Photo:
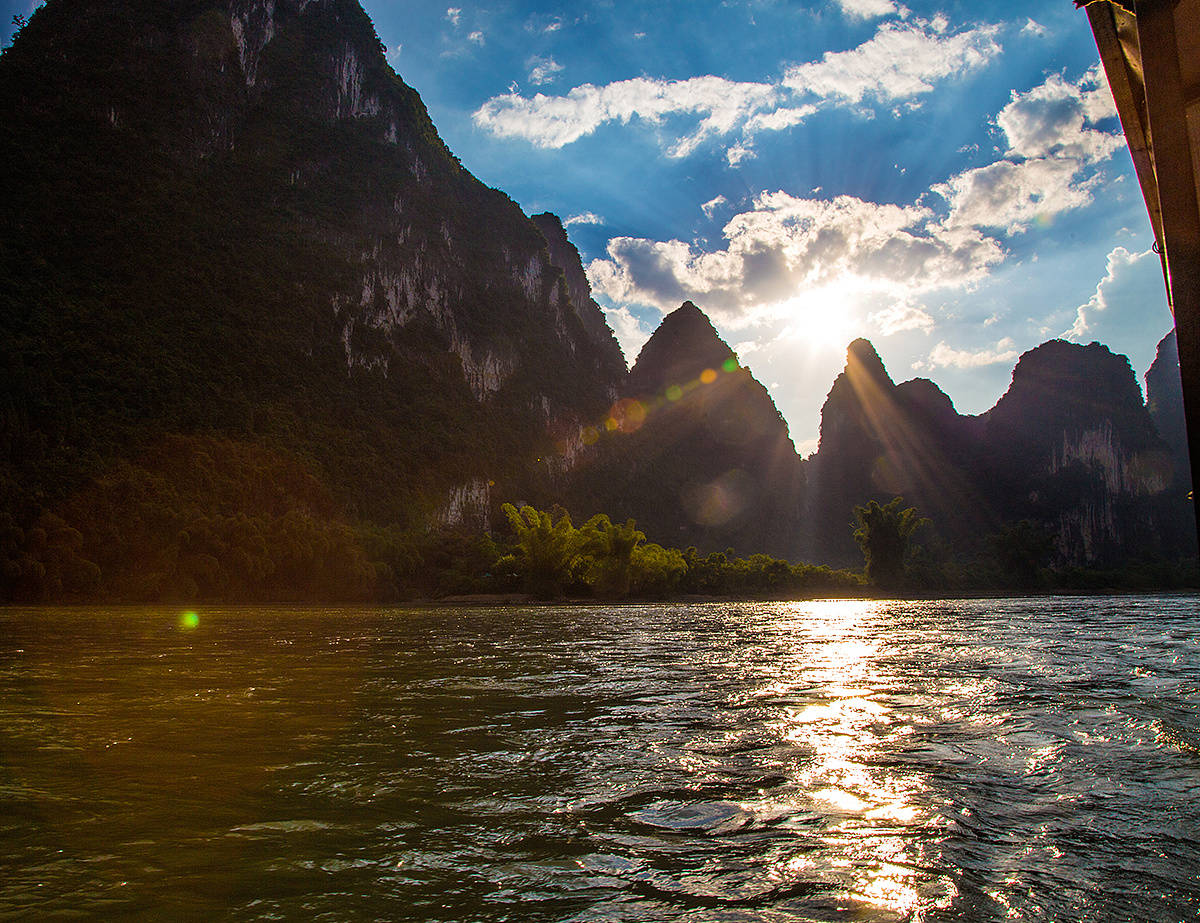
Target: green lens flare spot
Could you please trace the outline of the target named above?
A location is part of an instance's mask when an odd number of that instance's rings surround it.
[[[179,628],[186,631],[198,628],[199,622],[199,617],[197,613],[193,611],[184,611],[179,617]]]
[[[723,362],[722,369],[727,373],[735,372],[739,366],[737,359],[733,357],[730,357]]]
[[[683,389],[677,385],[669,385],[666,390],[665,395],[668,401],[674,402],[679,400],[683,395]]]

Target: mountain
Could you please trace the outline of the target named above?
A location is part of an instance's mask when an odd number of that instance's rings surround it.
[[[1169,511],[1179,507],[1186,512],[1191,508],[1188,498],[1192,490],[1187,431],[1185,423],[1183,390],[1175,330],[1171,330],[1158,344],[1155,359],[1145,375],[1147,409],[1169,452],[1170,470],[1167,489],[1163,499]],[[1173,515],[1166,518],[1164,528],[1170,530],[1163,538],[1164,547],[1179,549],[1179,553],[1195,555],[1197,551],[1197,537],[1194,522],[1187,521],[1186,516]]]
[[[341,516],[417,529],[436,522],[484,522],[494,489],[510,496],[563,478],[586,422],[600,418],[625,381],[624,359],[593,302],[572,302],[580,270],[547,218],[533,223],[509,198],[477,181],[443,145],[418,95],[390,69],[369,19],[355,0],[52,0],[36,11],[0,59],[0,198],[6,211],[0,257],[0,504],[9,527],[30,535],[40,517],[70,510],[79,493],[126,462],[163,485],[163,497],[186,466],[156,467],[165,438],[218,437],[209,446],[254,446],[310,472]],[[95,523],[70,522],[87,547],[101,542]]]
[[[803,483],[801,464],[782,418],[766,390],[738,360],[701,310],[688,301],[665,318],[643,347],[630,373],[623,398],[614,406],[591,457],[575,474],[572,508],[606,511],[618,519],[634,517],[652,540],[679,547],[694,545],[704,552],[732,547],[742,553],[763,552],[795,558]]]
[[[810,462],[805,548],[813,558],[851,564],[855,555],[850,526],[853,506],[901,495],[932,520],[931,532],[957,552],[985,550],[985,538],[1020,520],[1029,520],[1052,535],[1058,562],[1073,565],[1107,565],[1144,557],[1186,555],[1191,513],[1170,484],[1179,464],[1157,431],[1127,360],[1096,343],[1085,346],[1054,340],[1021,355],[1008,390],[991,410],[978,417],[963,417],[931,382],[918,379],[895,386],[871,344],[859,339],[849,347],[846,368],[836,381],[823,407],[819,450]],[[1159,413],[1174,417],[1173,397],[1164,390]]]
[[[856,564],[862,556],[853,539],[853,509],[872,499],[886,501],[899,494],[933,520],[944,539],[975,530],[980,507],[969,472],[972,421],[957,414],[949,398],[927,379],[916,379],[896,386],[871,343],[860,338],[848,346],[846,366],[835,381],[822,408],[818,451],[808,462],[808,491],[804,522],[806,557],[844,566]]]
[[[311,459],[346,507],[363,516],[395,517],[448,499],[455,488],[518,475],[526,459],[544,454],[544,431],[577,427],[606,408],[624,377],[624,359],[591,302],[577,306],[541,231],[502,193],[483,187],[444,147],[417,96],[389,68],[369,20],[354,0],[261,0],[164,4],[150,0],[53,0],[35,14],[0,62],[7,231],[4,238],[3,371],[10,409],[3,425],[9,441],[38,430],[46,444],[6,454],[11,477],[54,495],[63,468],[93,471],[114,454],[160,432],[218,431],[275,443]]]

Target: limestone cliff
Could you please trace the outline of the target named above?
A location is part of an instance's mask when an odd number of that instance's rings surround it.
[[[1169,452],[1144,405],[1127,359],[1098,344],[1084,346],[1051,340],[1020,357],[1007,392],[991,410],[977,418],[958,416],[948,398],[930,382],[919,379],[895,386],[871,344],[861,339],[850,345],[846,369],[836,380],[823,409],[819,450],[810,463],[805,529],[811,557],[848,564],[856,559],[850,525],[853,506],[901,495],[933,520],[931,532],[957,553],[984,550],[984,539],[1007,523],[1027,519],[1041,524],[1053,534],[1059,564],[1110,564],[1149,554],[1170,557],[1185,553],[1188,509],[1169,499],[1173,467]]]
[[[353,515],[392,521],[453,520],[465,510],[487,508],[479,485],[522,486],[553,475],[570,461],[553,446],[602,414],[625,377],[624,361],[598,309],[576,282],[581,269],[564,258],[565,236],[551,243],[505,194],[483,186],[446,150],[417,94],[390,69],[369,19],[355,0],[48,0],[0,59],[0,152],[6,165],[0,195],[6,206],[0,374],[13,403],[3,422],[10,503],[23,504],[65,490],[141,442],[163,432],[216,431],[279,445],[313,460]]]

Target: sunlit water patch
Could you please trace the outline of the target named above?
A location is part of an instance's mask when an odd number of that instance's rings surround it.
[[[470,610],[0,610],[0,917],[629,921],[792,921],[1200,920],[1200,605],[1195,596],[943,602],[821,602]]]

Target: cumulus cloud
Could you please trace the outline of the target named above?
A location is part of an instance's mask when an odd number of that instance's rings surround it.
[[[530,67],[529,80],[533,85],[543,85],[553,81],[559,73],[563,71],[564,67],[552,58],[533,57],[526,65]]]
[[[620,346],[628,364],[632,365],[651,333],[627,307],[605,309],[606,319]]]
[[[934,189],[951,203],[951,224],[1000,228],[1010,233],[1024,232],[1037,220],[1047,221],[1056,214],[1089,204],[1095,179],[1080,182],[1076,180],[1080,165],[1074,160],[1037,159],[1030,161],[1016,162],[1005,160],[961,173]]]
[[[1019,354],[1012,339],[1007,337],[1002,339],[992,346],[973,351],[952,348],[944,341],[940,341],[934,348],[926,360],[919,360],[913,364],[913,369],[919,371],[947,367],[962,369],[969,369],[998,364],[1007,364],[1018,358]]]
[[[761,132],[780,131],[797,125],[825,106],[862,105],[868,100],[891,105],[932,91],[935,83],[980,67],[999,53],[995,26],[981,26],[950,34],[944,17],[883,23],[871,39],[854,49],[827,54],[820,60],[788,68],[779,80],[768,82],[738,82],[710,75],[683,80],[668,80],[640,77],[599,86],[587,84],[573,88],[566,95],[525,97],[513,92],[488,99],[473,115],[476,125],[500,137],[519,138],[543,148],[561,148],[609,123],[628,124],[635,119],[660,129],[668,156],[685,157],[710,138],[730,137],[726,158],[732,165],[752,156],[754,136]],[[667,117],[691,117],[694,126],[674,135],[665,129]]]
[[[1090,168],[1109,157],[1124,143],[1121,135],[1088,126],[1113,114],[1111,96],[1098,68],[1091,69],[1079,82],[1069,82],[1057,74],[1025,93],[1012,92],[1010,101],[994,120],[1007,140],[1006,158],[986,166],[964,171],[933,189],[947,200],[951,209],[950,224],[1003,228],[1009,233],[1025,232],[1034,221],[1051,219],[1059,213],[1089,204],[1100,175]]]
[[[1130,283],[1148,267],[1156,277],[1159,271],[1159,260],[1152,250],[1135,253],[1119,245],[1109,253],[1106,260],[1106,271],[1089,300],[1077,308],[1075,320],[1071,328],[1062,335],[1069,339],[1079,340],[1093,337],[1097,327],[1112,304],[1129,300],[1131,295],[1136,304],[1139,299],[1137,289],[1131,289]]]
[[[1047,157],[1093,162],[1109,156],[1124,142],[1119,135],[1088,128],[1085,123],[1106,117],[1112,110],[1099,106],[1097,96],[1112,101],[1106,86],[1101,89],[1090,85],[1096,80],[1096,70],[1091,70],[1079,83],[1068,83],[1059,75],[1052,75],[1046,82],[1023,94],[1013,93],[1011,101],[997,115],[996,122],[1007,138],[1010,154],[1029,159]]]
[[[588,271],[594,290],[618,303],[645,304],[665,312],[690,299],[728,322],[742,321],[785,304],[799,293],[834,287],[864,294],[887,294],[895,301],[905,301],[919,293],[947,287],[960,287],[982,278],[1004,254],[997,242],[969,228],[950,228],[937,221],[931,211],[919,205],[904,206],[874,203],[843,195],[830,200],[799,198],[780,192],[759,194],[750,210],[735,215],[723,228],[726,249],[708,252],[681,240],[657,241],[620,236],[609,242],[606,259],[593,260]],[[880,312],[877,325],[895,330],[927,326],[916,307],[906,312]]]
[[[894,15],[902,11],[907,12],[903,7],[899,7],[891,0],[836,0],[837,4],[847,16],[853,19],[864,19]]]
[[[1021,34],[1041,38],[1049,34],[1049,30],[1044,26],[1040,24],[1031,18],[1027,18],[1026,24],[1022,27]]]

